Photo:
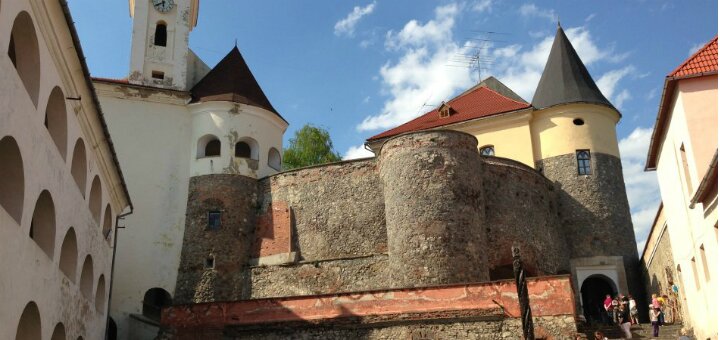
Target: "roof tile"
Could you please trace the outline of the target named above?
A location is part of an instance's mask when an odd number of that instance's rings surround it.
[[[669,74],[668,77],[679,78],[709,72],[717,72],[718,68],[718,36],[715,37],[691,56],[684,62]]]

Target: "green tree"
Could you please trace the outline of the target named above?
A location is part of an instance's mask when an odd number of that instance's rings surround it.
[[[283,169],[286,170],[331,162],[340,161],[341,157],[337,152],[333,150],[333,145],[327,130],[308,124],[297,130],[294,137],[289,140],[289,147],[285,148],[283,152]]]

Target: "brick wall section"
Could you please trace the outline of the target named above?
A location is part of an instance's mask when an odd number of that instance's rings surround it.
[[[524,264],[530,275],[547,275],[569,270],[569,256],[564,235],[561,233],[557,202],[558,194],[553,184],[535,170],[521,163],[508,159],[496,157],[482,157],[483,163],[484,191],[486,199],[485,206],[485,224],[488,235],[488,247],[494,251],[488,252],[488,262],[491,272],[491,279],[504,279],[513,278],[511,268],[512,264],[511,247],[514,243],[520,246]]]
[[[301,259],[309,261],[368,255],[386,252],[387,247],[383,196],[375,166],[374,159],[357,161],[344,162],[283,173],[260,180],[262,210],[273,201],[285,201],[292,210],[294,234],[298,237],[292,251],[298,251]]]
[[[444,336],[469,332],[470,338],[501,334],[503,338],[516,338],[519,334],[519,310],[514,282],[508,280],[473,284],[363,292],[342,294],[212,303],[195,305],[174,306],[163,310],[162,324],[166,338],[183,338],[190,335],[220,338],[219,334],[231,335],[249,339],[276,339],[290,333],[311,338],[315,336],[322,338],[337,336],[349,339],[382,339],[401,334],[406,338],[418,329],[430,332],[437,329]],[[573,293],[569,275],[528,279],[528,287],[533,314],[538,320],[538,332],[555,337],[569,337],[575,334]]]
[[[483,177],[478,175],[482,170],[482,163],[476,149],[477,141],[474,136],[454,131],[434,131],[419,133],[412,133],[391,139],[382,146],[378,162],[384,190],[390,278],[394,287],[408,287],[428,285],[483,281],[489,278],[484,217]]]
[[[291,226],[291,210],[287,203],[283,201],[275,201],[268,205],[262,213],[257,219],[257,223],[251,256],[253,258],[257,258],[291,252],[291,237],[292,233]]]
[[[560,207],[562,231],[566,236],[571,259],[596,256],[623,256],[629,291],[635,296],[643,296],[642,280],[639,274],[639,262],[635,237],[623,177],[621,161],[615,156],[599,153],[591,153],[592,175],[578,175],[576,154],[569,154],[548,158],[537,162],[547,178],[558,183],[560,188]]]
[[[251,244],[254,234],[257,205],[257,180],[245,176],[220,174],[191,177],[189,185],[189,195],[186,213],[186,223],[175,295],[173,299],[175,303],[181,303],[237,300],[248,294],[245,274],[243,269],[249,258]],[[222,226],[216,230],[208,230],[208,213],[212,210],[222,211]],[[205,261],[210,256],[214,256],[214,269],[205,268]]]

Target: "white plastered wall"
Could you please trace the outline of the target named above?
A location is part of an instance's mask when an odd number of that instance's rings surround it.
[[[102,133],[85,79],[58,1],[3,1],[0,10],[0,105],[0,139],[9,135],[17,141],[23,162],[24,190],[22,217],[19,224],[0,206],[0,300],[4,301],[0,318],[0,339],[14,339],[17,326],[24,308],[31,301],[36,303],[40,312],[42,338],[49,339],[56,325],[62,322],[68,338],[101,339],[104,335],[106,320],[106,309],[98,311],[95,307],[95,295],[100,275],[104,276],[106,291],[100,294],[107,300],[111,272],[112,238],[104,239],[101,226],[91,216],[87,199],[93,178],[99,176],[102,188],[101,201],[101,223],[108,202],[112,208],[112,223],[127,202],[117,198],[125,195],[108,178],[114,178],[102,164],[111,164]],[[32,19],[39,46],[40,74],[38,105],[34,106],[7,54],[7,48],[14,19],[22,11],[28,12]],[[60,87],[66,97],[81,97],[81,100],[66,100],[67,124],[67,159],[63,159],[43,123],[48,97],[55,86]],[[47,190],[52,197],[55,211],[55,233],[52,259],[29,236],[30,226],[36,202],[42,190]],[[76,274],[73,283],[59,268],[62,243],[70,226],[75,230],[78,248]],[[75,141],[81,137],[85,143],[87,162],[86,191],[81,193],[70,172]],[[90,255],[93,261],[92,296],[84,297],[79,288],[80,275],[85,255]]]
[[[96,86],[128,185],[128,189],[134,200],[135,211],[120,224],[126,228],[119,230],[115,269],[116,277],[113,289],[111,315],[118,326],[118,339],[127,339],[129,314],[142,314],[142,303],[145,292],[152,288],[161,288],[172,294],[174,293],[183,239],[188,191],[189,171],[189,150],[193,148],[190,137],[190,116],[185,104],[190,98],[183,92],[152,89],[142,87],[95,82]]]
[[[670,116],[666,134],[661,146],[658,160],[657,173],[662,198],[667,219],[667,229],[672,245],[674,262],[681,268],[680,278],[683,285],[684,297],[690,319],[686,324],[692,327],[700,338],[717,337],[718,330],[716,321],[718,316],[717,299],[717,242],[713,228],[705,221],[702,205],[697,205],[695,209],[689,209],[690,200],[701,180],[698,176],[692,142],[688,131],[686,111],[683,104],[683,94],[677,91],[671,94],[675,99],[670,105]],[[685,148],[690,177],[692,192],[688,192],[680,150],[682,144]],[[709,278],[705,275],[700,248],[703,245],[710,272]],[[707,143],[717,143],[713,139]],[[690,261],[694,258],[695,262]]]

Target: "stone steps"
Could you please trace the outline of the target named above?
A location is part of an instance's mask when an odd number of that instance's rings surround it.
[[[677,339],[682,328],[682,324],[669,324],[660,327],[659,338],[652,337],[652,324],[641,324],[631,326],[631,332],[633,336],[633,339]],[[584,326],[580,327],[579,331],[587,336],[587,339],[594,339],[594,332],[598,330],[602,331],[608,339],[620,339],[624,338],[624,334],[619,326],[611,326],[604,325],[600,326]]]

